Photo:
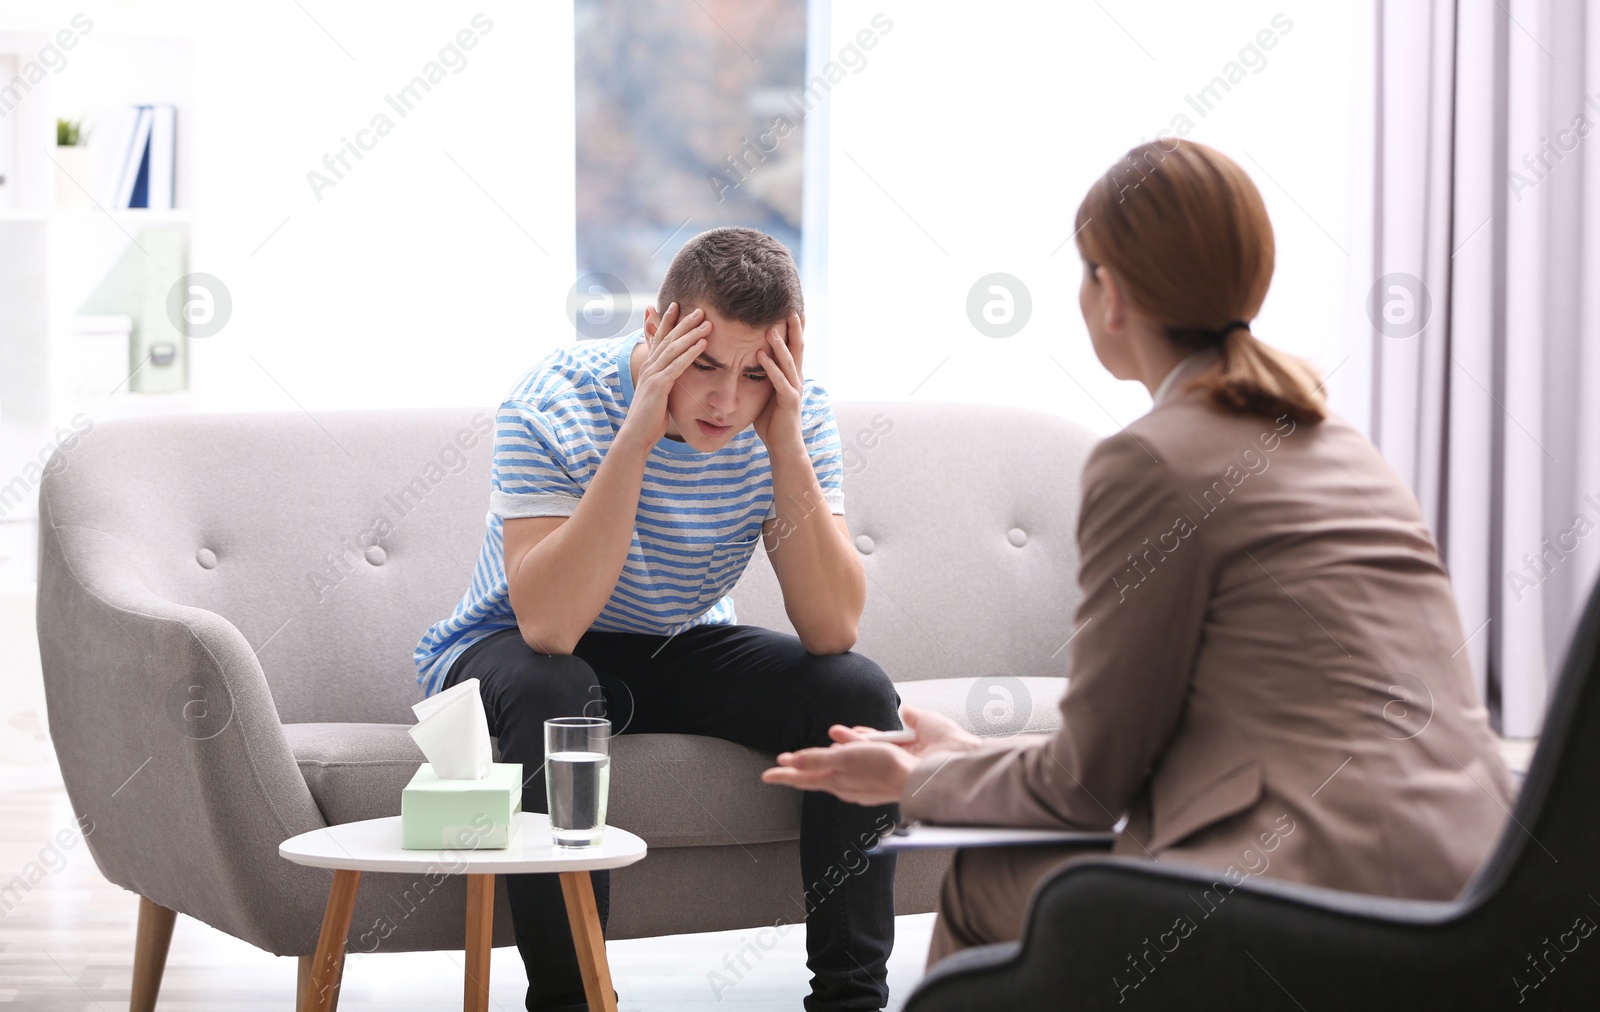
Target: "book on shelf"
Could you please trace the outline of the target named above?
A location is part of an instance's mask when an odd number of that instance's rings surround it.
[[[158,105],[153,108],[153,117],[149,145],[147,202],[145,206],[154,209],[171,209],[174,205],[174,172],[176,149],[176,107],[169,105]]]
[[[102,191],[109,209],[145,208],[170,210],[174,205],[174,174],[176,147],[176,108],[170,105],[140,105],[118,110],[106,129],[109,151],[106,163],[107,174]]]

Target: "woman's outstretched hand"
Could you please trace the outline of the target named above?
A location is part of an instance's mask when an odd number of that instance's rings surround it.
[[[982,747],[983,739],[964,730],[955,720],[936,711],[906,706],[901,707],[902,718],[907,728],[916,734],[915,740],[902,746],[913,755],[919,758],[934,752],[969,751]],[[849,728],[835,724],[830,730],[830,736],[835,742],[845,743],[857,740],[874,729],[863,727]]]
[[[824,790],[846,801],[863,805],[877,805],[900,801],[911,771],[923,756],[937,752],[965,752],[980,748],[983,740],[963,730],[955,721],[938,713],[907,706],[903,710],[904,721],[917,735],[916,741],[903,745],[863,739],[873,728],[834,725],[829,732],[833,746],[781,753],[777,758],[779,765],[763,772],[762,781],[807,790]]]
[[[798,789],[827,791],[845,801],[863,805],[880,805],[899,801],[912,768],[917,764],[917,758],[901,746],[882,742],[855,741],[823,748],[812,748],[778,754],[778,766],[763,771],[762,780],[767,783],[787,785]]]

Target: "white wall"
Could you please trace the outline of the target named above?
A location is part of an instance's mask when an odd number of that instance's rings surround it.
[[[1237,157],[1262,188],[1278,234],[1278,273],[1255,332],[1331,371],[1364,336],[1346,275],[1359,238],[1353,168],[1369,115],[1362,103],[1368,4],[1322,5],[1294,0],[1201,5],[1174,0],[1052,3],[999,0],[984,4],[831,0],[833,54],[881,15],[894,25],[827,97],[827,289],[814,368],[840,398],[918,398],[1032,403],[1101,432],[1113,431],[1149,406],[1142,386],[1114,381],[1095,362],[1075,304],[1080,265],[1068,236],[1084,188],[1127,148],[1188,115],[1191,136]],[[384,102],[472,20],[478,4],[434,3],[405,10],[372,3],[277,8],[159,0],[89,10],[97,26],[54,86],[70,96],[73,73],[93,74],[93,45],[125,33],[193,39],[194,82],[188,141],[194,241],[190,269],[219,276],[233,295],[233,318],[218,336],[192,342],[195,407],[224,410],[398,406],[491,401],[547,347],[571,339],[564,298],[574,279],[571,5],[504,5],[466,61],[403,119]],[[1018,335],[1001,340],[980,336],[967,320],[966,296],[975,279],[995,271],[1016,275],[1032,294],[1032,320]],[[1282,13],[1294,26],[1207,116],[1185,102]],[[395,129],[318,201],[306,176],[381,111]],[[55,30],[80,8],[59,3],[5,18],[10,27]],[[1362,377],[1350,365],[1330,385],[1336,395]]]
[[[1100,433],[1112,432],[1149,408],[1142,385],[1115,381],[1097,364],[1076,305],[1081,264],[1070,238],[1075,210],[1089,184],[1127,149],[1188,115],[1185,137],[1213,145],[1242,163],[1261,188],[1276,230],[1276,277],[1254,333],[1331,371],[1343,360],[1342,342],[1352,329],[1346,279],[1352,251],[1352,141],[1367,129],[1367,111],[1355,106],[1368,6],[1249,0],[1221,5],[1178,0],[1051,3],[993,0],[985,4],[832,0],[831,27],[836,52],[880,13],[894,22],[865,60],[830,92],[828,386],[837,397],[1022,402],[1060,413]],[[981,336],[967,320],[966,297],[976,279],[996,271],[1017,276],[1032,294],[1032,319],[1017,335],[1002,339]],[[1253,71],[1204,116],[1186,102],[1281,13],[1292,25]]]
[[[288,394],[309,408],[493,402],[546,349],[573,336],[564,320],[566,291],[573,282],[572,32],[570,4],[492,5],[493,28],[479,38],[460,73],[451,73],[404,118],[386,103],[485,6],[451,2],[408,6],[403,17],[389,4],[318,5],[323,32],[296,7],[256,8],[242,18],[227,4],[209,8],[197,57],[199,84],[196,172],[198,225],[195,269],[217,274],[234,289],[238,330],[196,344],[196,386],[201,392],[234,391],[251,406],[289,406]],[[336,186],[315,197],[305,175],[378,113],[387,113],[395,128]]]
[[[221,278],[233,298],[233,317],[216,336],[191,341],[193,406],[205,410],[281,410],[491,403],[546,349],[573,336],[565,318],[565,294],[573,282],[573,53],[570,3],[498,4],[439,2],[405,7],[376,3],[234,5],[156,0],[136,5],[46,5],[2,18],[8,26],[53,30],[85,8],[96,24],[54,83],[60,112],[116,63],[108,57],[120,36],[163,36],[193,41],[192,108],[179,130],[187,132],[192,245],[189,269]],[[477,39],[461,70],[446,75],[405,117],[386,102],[465,28]],[[316,197],[306,175],[382,112],[394,125],[343,178]],[[480,10],[493,24],[485,34],[471,28]]]

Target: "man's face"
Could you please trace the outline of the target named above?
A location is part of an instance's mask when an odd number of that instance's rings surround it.
[[[727,319],[710,306],[681,305],[679,319],[696,308],[703,309],[710,326],[704,351],[679,377],[668,397],[668,435],[682,438],[695,450],[706,453],[720,448],[757,418],[773,394],[773,387],[756,352],[764,350],[771,354],[765,327],[755,327]],[[660,317],[653,309],[647,312],[646,331],[653,341],[666,338],[666,332],[659,329]],[[785,325],[777,324],[780,334]]]

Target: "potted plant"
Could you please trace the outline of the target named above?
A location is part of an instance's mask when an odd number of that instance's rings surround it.
[[[84,188],[90,185],[89,177],[90,165],[87,145],[90,134],[83,129],[83,121],[57,118],[57,144],[54,157],[57,166],[56,179],[56,204],[59,209],[81,209],[91,207],[91,201]]]

